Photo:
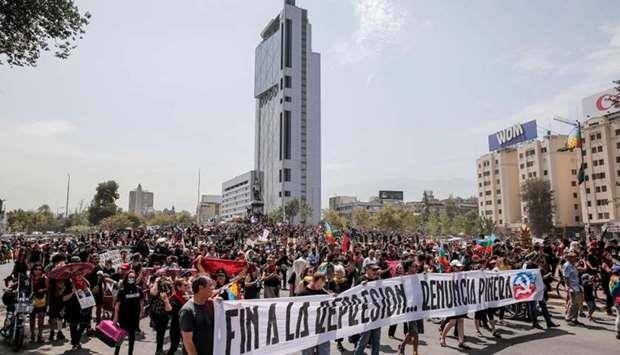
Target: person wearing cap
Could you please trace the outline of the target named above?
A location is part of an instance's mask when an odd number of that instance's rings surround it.
[[[365,354],[365,350],[366,346],[370,341],[371,345],[371,355],[378,355],[380,350],[380,346],[381,328],[379,327],[364,332],[359,335],[354,352],[354,355],[361,355]],[[369,281],[379,280],[380,278],[378,273],[380,269],[379,265],[374,262],[368,262],[365,267],[365,273],[361,279],[361,284],[364,285]]]
[[[578,271],[575,266],[578,256],[573,250],[566,254],[566,261],[562,267],[562,269],[565,279],[566,285],[568,289],[568,297],[569,301],[567,304],[566,319],[569,325],[579,325],[583,324],[578,319],[581,306],[583,302],[583,289],[580,283]]]
[[[193,294],[193,298],[187,301],[183,306],[179,312],[179,322],[185,353],[189,355],[213,355],[214,319],[214,305],[211,299],[214,295],[214,290],[215,282],[205,275],[201,275],[193,279],[191,283]]]
[[[620,264],[615,264],[612,268],[612,273],[610,279],[609,285],[609,289],[610,293],[613,298],[614,302],[614,306],[616,310],[616,318],[615,322],[616,334],[616,339],[620,339]]]

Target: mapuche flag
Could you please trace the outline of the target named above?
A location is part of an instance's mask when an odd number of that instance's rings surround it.
[[[483,247],[485,252],[487,253],[491,253],[493,249],[493,245],[497,237],[493,234],[483,239],[476,240],[476,243],[482,247]]]

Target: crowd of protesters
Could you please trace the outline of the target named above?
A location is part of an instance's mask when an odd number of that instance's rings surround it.
[[[566,304],[565,324],[576,326],[584,324],[578,318],[585,316],[588,321],[595,321],[596,293],[602,287],[607,315],[616,314],[616,335],[620,340],[620,266],[618,262],[618,245],[616,240],[584,242],[545,239],[543,243],[523,247],[517,239],[506,238],[493,244],[492,251],[460,238],[442,244],[417,234],[351,230],[341,237],[328,239],[318,226],[293,226],[253,217],[248,219],[199,227],[173,227],[106,232],[64,238],[28,239],[19,236],[2,242],[2,262],[14,261],[14,270],[5,282],[10,289],[20,275],[27,275],[33,307],[28,335],[33,343],[63,343],[66,339],[63,331],[68,323],[71,344],[75,350],[82,348],[82,333],[91,331],[103,319],[110,319],[127,332],[128,353],[133,354],[136,337],[145,337],[140,325],[141,318],[148,316],[156,338],[156,354],[175,354],[181,344],[186,354],[213,354],[213,299],[248,299],[281,297],[281,290],[287,290],[289,297],[342,292],[354,286],[374,280],[415,273],[540,268],[545,286],[545,298],[541,301],[527,303],[525,315],[534,328],[543,329],[537,318],[543,316],[547,328],[556,327],[546,305],[553,282],[563,284]],[[368,346],[373,354],[378,354],[381,343],[381,328],[335,341],[340,352],[351,346],[355,354],[363,354]],[[475,332],[481,337],[483,329],[500,339],[506,308],[497,308],[475,312]],[[453,328],[458,347],[466,350],[464,322],[466,314],[441,319],[439,339],[441,346],[446,346],[446,338]],[[418,350],[418,335],[424,332],[424,319],[402,324],[405,337],[398,349],[403,354],[408,344],[413,344],[414,355]],[[50,271],[75,262],[89,262],[96,266],[87,274],[76,273],[65,279],[55,279],[45,276]],[[201,262],[202,257],[246,262],[243,270],[236,274],[221,270],[206,270]],[[86,288],[91,290],[95,300],[93,308],[81,309],[77,293]],[[305,350],[302,354],[330,354],[330,341]],[[120,249],[120,260],[99,260],[103,252]],[[388,337],[395,337],[399,325],[391,325],[388,332]],[[447,255],[447,263],[440,260],[440,253]],[[49,336],[44,339],[43,330],[49,327]],[[169,343],[165,344],[165,334],[169,334]]]

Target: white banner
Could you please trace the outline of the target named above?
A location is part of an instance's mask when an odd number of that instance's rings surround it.
[[[110,260],[112,261],[112,267],[116,270],[121,266],[122,262],[121,256],[120,254],[120,250],[110,250],[99,254],[99,263],[102,267],[105,266],[105,261]]]
[[[337,295],[329,295],[215,302],[214,354],[288,354],[329,341],[360,333],[375,328],[422,318],[452,316],[489,308],[498,307],[520,302],[543,299],[544,287],[539,269],[531,270],[515,270],[495,272],[487,271],[475,271],[441,274],[417,274],[370,282],[357,286]]]

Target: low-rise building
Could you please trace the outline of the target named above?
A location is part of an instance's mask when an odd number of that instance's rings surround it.
[[[217,220],[220,216],[220,209],[222,200],[222,196],[216,195],[202,195],[201,200],[198,206],[197,211],[197,219],[199,224],[205,224]]]
[[[227,181],[222,184],[222,197],[220,209],[220,215],[222,219],[227,220],[237,217],[244,217],[252,213],[261,212],[262,206],[261,190],[262,174],[255,170],[250,171],[235,177]]]
[[[357,197],[349,196],[334,196],[329,198],[329,208],[333,210],[336,210],[337,206],[345,204],[357,202],[358,201]]]

